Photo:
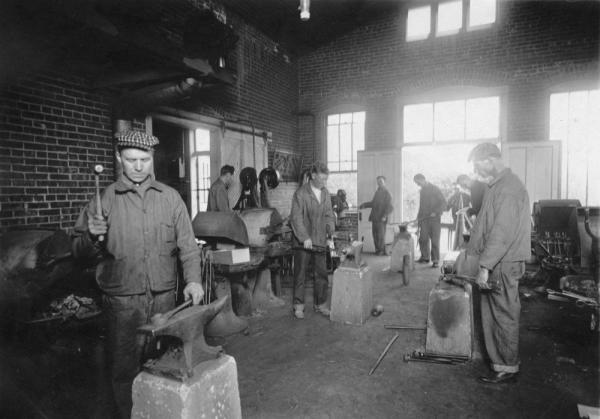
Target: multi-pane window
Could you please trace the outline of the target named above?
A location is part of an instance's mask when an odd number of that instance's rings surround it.
[[[443,1],[426,6],[421,6],[409,9],[407,14],[406,35],[406,41],[415,41],[429,38],[433,30],[436,37],[456,34],[463,30],[473,30],[487,27],[495,22],[497,9],[496,0],[451,0],[449,1]],[[463,19],[463,13],[467,15],[467,19]]]
[[[500,135],[500,103],[498,95],[491,97],[483,97],[407,105],[404,106],[403,112],[404,134],[403,133],[404,143],[424,143],[472,140],[498,140]]]
[[[327,162],[329,170],[334,172],[347,171],[356,171],[357,167],[357,152],[364,149],[365,117],[365,112],[340,113],[327,116]]]
[[[346,191],[348,204],[353,205],[357,203],[357,163],[358,151],[364,150],[365,140],[365,112],[352,112],[348,113],[333,114],[327,116],[327,165],[330,172],[328,183],[328,188],[332,194],[336,193],[338,189],[342,189]]]
[[[600,117],[600,90],[583,90],[557,93],[550,95],[549,140],[560,140],[562,145],[561,194],[563,198],[578,199],[584,206],[600,206],[600,188],[597,183],[600,178]]]
[[[191,214],[193,218],[199,211],[206,211],[208,199],[208,193],[211,184],[210,165],[210,131],[203,129],[196,129],[190,136],[190,165],[191,205]]]

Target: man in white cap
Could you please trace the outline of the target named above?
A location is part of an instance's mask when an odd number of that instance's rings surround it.
[[[117,136],[117,147],[116,158],[123,168],[119,179],[104,190],[101,197],[102,213],[98,213],[93,199],[82,211],[74,229],[73,250],[76,257],[99,260],[96,270],[96,279],[103,294],[103,305],[108,321],[108,336],[107,347],[110,357],[110,373],[117,410],[120,417],[130,417],[132,407],[131,388],[133,380],[139,371],[144,349],[136,335],[136,329],[149,321],[154,314],[166,312],[175,306],[177,275],[177,257],[181,261],[185,286],[183,293],[186,299],[192,298],[194,304],[199,304],[204,294],[201,282],[200,253],[194,237],[192,226],[186,207],[177,191],[166,185],[155,180],[153,163],[154,147],[159,142],[156,137],[137,131],[127,131]]]

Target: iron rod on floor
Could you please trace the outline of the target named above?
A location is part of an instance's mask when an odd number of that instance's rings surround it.
[[[372,375],[372,374],[376,369],[379,365],[392,345],[396,340],[399,336],[397,332],[393,338],[392,338],[383,351],[379,357],[377,361],[370,371],[368,375]]]

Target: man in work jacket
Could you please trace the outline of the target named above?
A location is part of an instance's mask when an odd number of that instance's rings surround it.
[[[492,375],[478,378],[481,382],[491,384],[514,382],[519,369],[519,330],[520,308],[518,282],[525,272],[525,261],[529,259],[531,254],[531,226],[529,198],[525,187],[518,177],[508,168],[504,167],[498,147],[490,143],[482,143],[473,149],[468,159],[473,162],[476,172],[485,177],[491,176],[489,188],[485,194],[482,206],[472,230],[467,252],[479,256],[479,272],[477,278],[477,283],[482,291],[481,300],[481,311],[485,345],[491,362]]]
[[[335,220],[329,192],[325,187],[329,171],[323,163],[317,162],[311,168],[309,181],[304,184],[294,193],[290,217],[290,223],[294,237],[294,244],[299,248],[294,251],[294,291],[293,300],[294,316],[299,319],[304,318],[304,306],[305,280],[307,268],[311,260],[315,271],[314,288],[314,311],[329,317],[330,311],[326,305],[328,293],[328,276],[325,250],[328,245],[328,236],[334,232]]]
[[[181,261],[186,285],[183,292],[185,298],[191,298],[194,304],[199,304],[204,294],[201,282],[200,253],[193,234],[192,225],[186,208],[178,192],[164,184],[154,180],[154,146],[159,143],[156,137],[137,131],[128,131],[118,136],[116,157],[123,169],[121,177],[103,191],[101,199],[101,214],[97,210],[97,206],[93,199],[82,211],[74,229],[73,250],[75,256],[90,259],[102,258],[96,269],[96,280],[103,293],[103,307],[108,319],[108,336],[107,347],[110,359],[110,373],[115,403],[120,417],[129,418],[132,406],[131,389],[133,380],[140,370],[143,348],[136,336],[137,328],[147,323],[154,314],[166,312],[175,306],[177,275],[177,257]]]
[[[392,198],[385,185],[386,178],[383,176],[378,176],[376,179],[378,187],[373,197],[372,201],[361,204],[359,208],[372,208],[371,212],[369,216],[369,220],[372,224],[372,232],[376,253],[378,255],[387,255],[385,244],[385,233],[389,214],[393,211]]]
[[[423,174],[419,173],[413,177],[414,182],[421,188],[420,193],[419,208],[417,218],[419,226],[419,247],[421,252],[421,256],[417,263],[428,263],[431,259],[433,268],[438,267],[440,256],[441,215],[446,209],[446,201],[442,193],[438,187],[428,182]]]

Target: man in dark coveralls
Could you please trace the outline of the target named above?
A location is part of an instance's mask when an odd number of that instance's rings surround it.
[[[231,185],[233,181],[234,167],[229,165],[224,165],[220,170],[220,177],[210,186],[207,207],[207,211],[213,211],[228,212],[232,211],[229,204],[228,191],[229,186]]]
[[[385,237],[386,227],[389,215],[393,210],[391,193],[390,194],[385,185],[386,180],[385,176],[378,176],[376,179],[378,187],[371,201],[364,203],[359,206],[360,209],[367,208],[372,208],[371,212],[369,216],[369,220],[372,224],[372,231],[376,254],[385,256],[387,253],[385,245]]]
[[[294,285],[293,302],[294,316],[299,319],[304,319],[304,301],[306,272],[311,260],[315,271],[314,282],[314,311],[329,317],[330,311],[327,306],[328,288],[328,274],[326,264],[326,255],[323,251],[319,251],[313,247],[318,245],[320,250],[328,246],[328,237],[334,232],[335,220],[332,208],[330,194],[325,186],[328,177],[329,171],[325,164],[316,161],[311,168],[309,180],[294,193],[290,217],[290,224],[293,232],[295,245],[302,248],[294,250]]]
[[[442,193],[438,187],[428,182],[423,174],[419,173],[413,177],[414,182],[421,188],[420,193],[419,208],[417,217],[419,228],[419,247],[421,252],[421,256],[417,263],[429,263],[431,257],[432,267],[434,268],[438,267],[440,256],[441,215],[446,209],[446,201]]]
[[[130,418],[132,403],[132,382],[139,371],[144,349],[136,333],[137,328],[148,323],[153,314],[166,312],[175,306],[177,275],[177,257],[181,261],[185,286],[183,293],[185,298],[191,298],[194,304],[199,304],[204,294],[201,282],[200,253],[195,240],[189,215],[179,193],[169,186],[154,180],[154,146],[159,143],[156,137],[137,131],[128,131],[118,136],[116,157],[122,166],[122,172],[118,180],[104,190],[101,197],[102,213],[98,213],[94,199],[87,205],[80,215],[74,229],[73,250],[75,256],[91,260],[101,259],[96,269],[96,280],[103,293],[103,308],[108,320],[107,348],[109,353],[111,382],[119,417]]]
[[[481,290],[481,309],[485,346],[490,359],[493,373],[489,376],[480,377],[479,381],[490,384],[514,382],[519,369],[519,330],[520,308],[518,282],[525,272],[525,261],[531,257],[531,225],[529,197],[524,185],[518,177],[502,164],[500,151],[496,145],[489,143],[484,143],[474,147],[468,159],[473,162],[475,171],[485,177],[491,177],[489,188],[485,194],[482,206],[471,232],[471,237],[467,249],[467,253],[479,256],[479,270],[477,282]]]

